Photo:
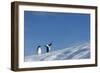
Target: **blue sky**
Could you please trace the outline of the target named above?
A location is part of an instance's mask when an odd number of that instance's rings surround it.
[[[24,48],[25,56],[29,55],[36,54],[36,49],[38,45],[42,45],[42,46],[47,44],[47,43],[51,42],[53,43],[52,46],[52,51],[67,48],[65,47],[71,46],[71,44],[79,42],[89,42],[90,38],[90,16],[89,14],[71,13],[63,13],[51,12],[47,12],[31,11],[24,11]]]

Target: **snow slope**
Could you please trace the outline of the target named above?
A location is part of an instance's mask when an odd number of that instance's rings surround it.
[[[25,56],[24,62],[25,60],[25,62],[34,61],[46,61],[59,60],[63,60],[76,59],[85,59],[90,58],[90,47],[89,43],[82,43],[84,44],[77,45],[67,48],[55,51],[54,51],[47,53],[39,55],[37,55]]]

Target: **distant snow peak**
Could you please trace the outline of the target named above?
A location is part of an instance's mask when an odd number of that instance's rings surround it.
[[[26,62],[39,61],[48,61],[59,60],[63,60],[76,59],[85,59],[90,58],[90,44],[88,43],[82,43],[84,44],[76,45],[63,49],[59,50],[46,53],[45,54],[37,55],[25,56],[24,62],[25,61]]]

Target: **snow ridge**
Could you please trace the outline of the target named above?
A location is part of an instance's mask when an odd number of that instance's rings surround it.
[[[25,56],[24,62],[25,60],[25,62],[38,61],[47,61],[60,60],[64,60],[77,59],[86,59],[90,58],[90,47],[89,43],[82,43],[84,44],[77,45],[67,48],[55,51],[51,51],[51,52],[39,55],[37,55]]]

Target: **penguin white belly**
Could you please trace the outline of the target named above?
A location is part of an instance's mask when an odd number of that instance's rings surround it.
[[[42,52],[41,48],[38,48],[38,54],[39,56]]]

